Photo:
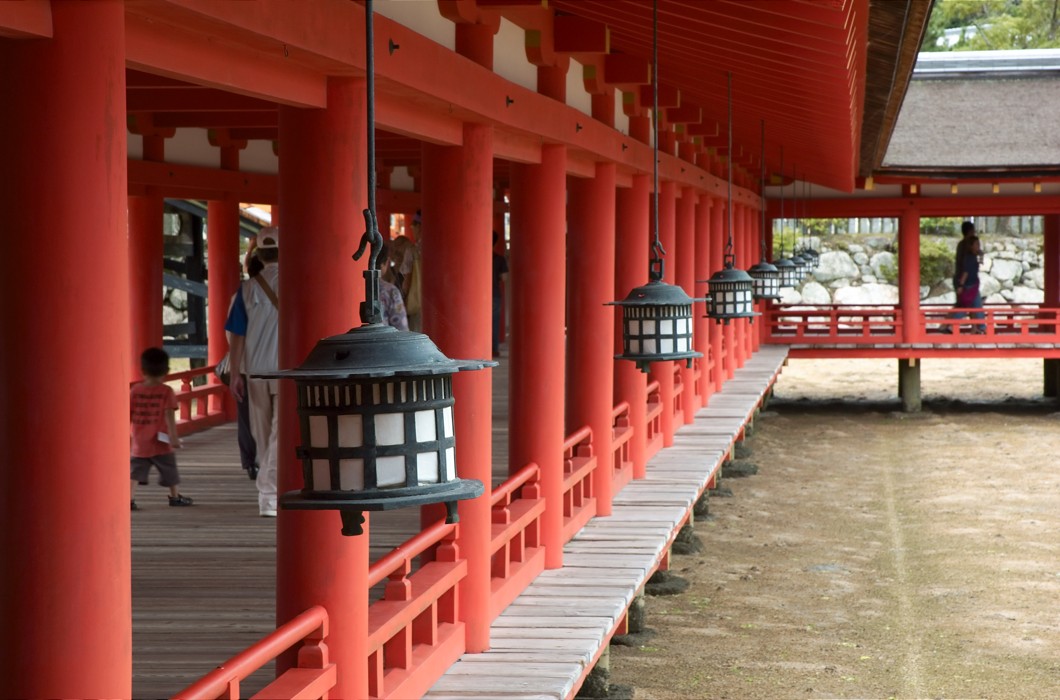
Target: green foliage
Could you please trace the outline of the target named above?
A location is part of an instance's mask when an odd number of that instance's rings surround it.
[[[933,287],[952,277],[954,270],[954,252],[943,240],[929,237],[920,237],[920,284]],[[886,280],[892,284],[896,283],[898,278],[897,263],[899,258],[896,244],[896,259],[894,266],[882,266],[881,272]]]
[[[894,262],[880,264],[879,271],[883,281],[889,284],[896,285],[898,284],[898,259],[895,255]]]
[[[962,217],[925,217],[920,220],[920,231],[922,235],[953,237],[961,237],[961,226],[964,220]]]
[[[970,50],[997,50],[1060,47],[1060,0],[935,0],[921,49],[927,51]],[[945,29],[974,28],[974,32],[965,32],[954,46],[937,45]]]

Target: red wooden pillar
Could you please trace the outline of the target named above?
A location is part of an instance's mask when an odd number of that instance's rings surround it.
[[[224,327],[231,301],[240,283],[240,221],[239,202],[233,199],[209,200],[207,218],[207,241],[209,276],[208,295],[208,363],[213,366],[222,359],[228,348]],[[234,146],[224,146],[220,148],[222,170],[239,171],[239,149]],[[227,391],[223,397],[227,417],[232,421],[236,418],[236,404]]]
[[[1044,295],[1042,309],[1060,309],[1060,215],[1050,214],[1043,217],[1043,251]],[[1056,398],[1060,393],[1060,360],[1047,358],[1043,362],[1043,396]],[[1042,329],[1048,332],[1060,331],[1054,324]]]
[[[1042,307],[1047,308],[1060,308],[1060,214],[1048,214],[1043,217],[1043,249],[1044,297]]]
[[[697,193],[692,187],[683,187],[677,208],[676,217],[676,243],[674,255],[669,258],[675,263],[676,283],[680,286],[691,296],[695,297],[695,263],[696,259],[695,212]],[[698,391],[694,378],[694,367],[685,367],[685,362],[680,363],[683,388],[682,415],[675,418],[683,424],[691,423],[699,404],[697,400]],[[695,332],[695,322],[693,318],[693,340]]]
[[[713,324],[707,316],[706,302],[699,302],[694,305],[694,339],[695,349],[703,354],[701,371],[697,391],[701,401],[700,407],[708,404],[710,395],[714,392],[713,374],[709,369],[713,352],[711,345],[712,328]],[[701,192],[695,212],[695,264],[694,279],[701,281],[708,280],[713,273],[711,269],[710,221],[711,213],[711,197]],[[706,285],[702,284],[697,289],[705,291]]]
[[[562,146],[549,145],[542,147],[541,165],[512,164],[511,219],[512,223],[511,260],[512,297],[510,387],[510,435],[509,468],[512,473],[533,461],[539,465],[546,506],[542,527],[547,569],[562,567],[563,485],[564,395],[560,388],[564,382],[565,325],[566,149]]]
[[[568,434],[584,425],[591,426],[597,465],[593,478],[597,515],[610,515],[613,483],[612,419],[614,380],[614,308],[603,305],[614,299],[615,264],[615,193],[616,165],[598,163],[594,179],[571,179],[568,208],[569,232],[567,237],[568,263],[568,364],[571,375],[567,384]]]
[[[711,216],[711,237],[710,241],[712,273],[722,269],[727,239],[727,226],[725,218],[726,206],[725,200],[715,197],[712,201]],[[715,359],[714,372],[715,391],[720,391],[727,377],[726,375],[730,361],[727,342],[730,335],[729,326],[715,322],[712,325],[712,347]]]
[[[666,253],[664,260],[664,282],[675,285],[677,263],[675,226],[676,220],[676,184],[671,181],[662,181],[660,185],[658,200],[658,214],[659,238]],[[663,408],[660,419],[664,447],[672,445],[674,440],[675,425],[673,393],[674,387],[674,362],[656,362],[651,365],[650,374],[652,381],[658,381],[660,397]]]
[[[742,214],[742,238],[743,244],[739,261],[739,267],[746,271],[754,262],[754,219],[751,208],[745,204],[740,207]],[[748,319],[744,326],[744,361],[741,365],[745,364],[747,359],[751,358],[755,349],[754,339],[758,326],[754,324],[752,319]]]
[[[282,154],[279,173],[280,226],[283,243],[280,254],[280,304],[279,367],[288,368],[299,365],[320,338],[340,333],[359,325],[358,307],[364,297],[362,273],[368,256],[356,263],[350,259],[363,229],[362,210],[367,206],[365,81],[358,78],[329,78],[327,89],[327,109],[314,110],[280,107],[279,132]],[[280,511],[277,523],[277,623],[282,623],[313,605],[323,605],[330,614],[329,651],[339,670],[338,684],[331,692],[334,697],[367,697],[368,553],[370,518],[366,515],[365,534],[355,537],[341,536],[339,516],[331,511]],[[279,493],[303,488],[300,464],[294,456],[299,441],[293,382],[283,381],[280,386],[279,443]],[[276,661],[279,674],[294,663],[293,653]]]
[[[635,288],[648,284],[648,252],[644,244],[649,238],[649,177],[642,175],[633,175],[631,188],[619,188],[616,197],[616,217],[615,300],[622,300]],[[647,408],[646,375],[632,362],[623,360],[614,362],[615,403],[629,403],[629,418],[634,430],[629,442],[634,478],[644,478],[646,471],[646,437],[645,432]],[[620,307],[615,308],[615,354],[622,354],[622,312]]]
[[[163,197],[156,195],[128,197],[128,240],[130,265],[129,290],[131,331],[130,336],[130,369],[132,378],[140,378],[139,356],[147,347],[161,347],[163,340],[163,323],[162,306],[164,237],[162,228],[164,207]],[[143,161],[163,162],[165,140],[161,135],[143,135]]]
[[[902,210],[899,225],[899,296],[903,326],[904,343],[918,342],[922,338],[920,312],[920,278],[919,269],[920,247],[919,212],[915,206],[910,206]]]
[[[749,253],[744,269],[748,269],[763,259],[764,253],[762,249],[762,232],[760,210],[753,208],[749,211],[751,228]],[[755,303],[755,310],[762,314],[755,318],[755,322],[752,328],[752,352],[757,352],[761,346],[763,335],[763,330],[766,325],[766,301],[760,301]],[[759,206],[764,206],[764,199],[762,199]]]
[[[746,235],[744,215],[745,207],[741,204],[733,202],[732,223],[733,249],[735,255],[735,264],[737,268],[746,268]],[[746,340],[748,332],[749,319],[736,319],[730,324],[733,339],[732,348],[733,358],[732,369],[740,368],[745,364],[747,356],[746,345]]]
[[[5,461],[0,471],[0,607],[0,697],[131,697],[132,691],[129,478],[128,388],[130,357],[124,6],[120,3],[52,3],[50,19],[53,35],[49,40],[0,41],[0,160],[7,174],[0,192],[4,254],[0,258],[0,323],[4,333],[0,342],[0,453]]]
[[[492,290],[493,132],[489,126],[464,124],[462,147],[423,146],[423,274],[424,328],[442,352],[453,358],[489,358],[491,349]],[[457,476],[481,481],[486,489],[482,497],[459,502],[460,525],[457,542],[461,554],[468,562],[468,574],[460,585],[460,615],[466,626],[466,650],[474,653],[489,649],[491,564],[490,560],[492,460],[492,370],[461,372],[454,377]]]

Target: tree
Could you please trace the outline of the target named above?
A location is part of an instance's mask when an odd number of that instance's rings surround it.
[[[1060,47],[1060,0],[935,0],[922,47],[923,51],[976,50],[998,50]],[[937,45],[947,30],[963,30],[958,41],[950,47],[947,42]]]

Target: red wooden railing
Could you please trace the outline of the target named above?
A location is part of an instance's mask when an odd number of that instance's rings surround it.
[[[455,544],[459,525],[439,521],[390,551],[369,568],[368,589],[384,584],[383,596],[369,607],[366,671],[371,698],[420,697],[453,665],[465,650],[464,624],[460,620],[457,590],[469,567]],[[544,551],[541,527],[546,506],[540,486],[540,467],[532,462],[492,491],[491,582],[490,615],[497,617],[544,569]],[[318,606],[285,625],[178,695],[182,698],[239,698],[239,682],[303,638],[298,667],[288,671],[262,692],[270,697],[320,697],[335,685],[336,670],[326,659],[327,613]],[[563,542],[569,541],[596,513],[592,474],[598,465],[593,433],[587,425],[572,433],[564,442]],[[647,423],[642,427],[631,424],[629,403],[622,402],[613,409],[610,448],[615,493],[632,478],[630,442],[635,430],[643,429],[652,455],[662,446],[661,418],[663,406],[657,381],[647,385]],[[210,372],[206,368],[175,376],[181,381]],[[354,592],[350,595],[368,595],[368,591]],[[201,394],[210,397],[218,388]],[[414,566],[417,559],[424,562],[418,569]]]
[[[812,306],[779,306],[768,309],[766,313],[767,331],[767,342],[797,343],[801,342],[824,343],[869,344],[902,342],[903,334],[901,311],[898,306],[848,306],[835,304]]]
[[[368,683],[370,697],[377,698],[420,697],[464,652],[464,624],[460,622],[457,600],[457,586],[467,573],[467,562],[460,557],[455,542],[458,525],[440,521],[423,530],[384,556],[370,567],[368,581],[369,588],[386,580],[383,598],[369,606]],[[413,560],[430,549],[434,558],[412,573]],[[350,595],[366,595],[368,591],[360,592],[351,591]]]
[[[949,305],[922,305],[915,327],[909,327],[903,323],[901,307],[892,305],[864,306],[829,305],[813,306],[773,306],[766,311],[767,342],[851,345],[870,345],[904,343],[929,343],[935,346],[956,345],[993,345],[1003,343],[1026,346],[1044,343],[1054,343],[1060,340],[1060,310],[1032,305],[988,305],[977,309],[955,308]],[[971,318],[971,314],[982,314],[982,319]]]
[[[509,605],[544,568],[544,551],[541,538],[541,518],[545,510],[545,502],[540,485],[540,469],[536,463],[530,463],[492,491],[491,586],[490,614],[492,620]]]
[[[684,378],[682,372],[685,365],[681,362],[673,362],[673,397],[672,404],[673,416],[678,417],[683,416],[683,406],[685,400],[692,400],[691,391],[687,397],[684,394],[685,389]]]
[[[568,542],[596,513],[595,500],[593,496],[592,474],[597,465],[593,442],[593,435],[590,427],[584,426],[570,435],[564,443],[563,528],[563,542]]]
[[[303,643],[297,654],[297,665],[284,673],[254,697],[323,698],[336,683],[337,671],[335,664],[329,662],[326,642],[328,633],[328,615],[324,608],[316,605],[294,618],[257,643],[228,660],[198,681],[172,697],[183,700],[235,700],[243,696],[240,692],[240,683],[277,656],[298,644]]]
[[[632,479],[633,465],[630,445],[630,441],[634,433],[634,428],[630,419],[630,408],[628,402],[622,402],[613,409],[612,416],[612,461],[613,481],[612,494],[617,493]]]
[[[938,305],[926,305],[921,308],[922,325],[932,343],[1006,343],[1023,344],[1054,343],[1060,340],[1060,309],[1040,307],[1036,305],[986,305],[982,308],[969,309]],[[982,314],[982,319],[973,318],[973,314]],[[981,328],[983,333],[974,332]]]
[[[654,380],[647,385],[647,410],[645,431],[646,460],[650,460],[661,448],[663,444],[662,419],[663,406],[659,382]]]

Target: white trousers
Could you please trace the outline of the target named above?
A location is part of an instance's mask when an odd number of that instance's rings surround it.
[[[272,380],[248,378],[246,388],[249,405],[249,412],[251,431],[256,443],[259,469],[256,483],[259,494],[259,512],[263,514],[267,511],[275,512],[277,508],[277,486],[278,482],[277,465],[278,413],[276,405],[278,385],[278,380]]]

